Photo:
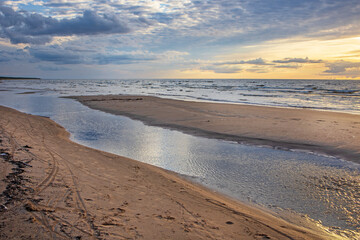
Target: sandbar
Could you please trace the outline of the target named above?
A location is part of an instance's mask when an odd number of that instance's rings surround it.
[[[162,98],[149,96],[98,95],[96,96],[81,96],[71,97],[91,108],[114,114],[127,116],[131,118],[143,121],[147,124],[175,129],[191,134],[258,145],[265,145],[278,148],[307,150],[337,157],[360,164],[360,115],[345,113],[304,109],[299,109],[237,104],[218,103],[187,101]]]

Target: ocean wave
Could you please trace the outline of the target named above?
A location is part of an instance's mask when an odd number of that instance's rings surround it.
[[[332,93],[343,94],[353,94],[359,92],[360,92],[360,90],[349,90],[345,89],[347,90],[327,90]]]

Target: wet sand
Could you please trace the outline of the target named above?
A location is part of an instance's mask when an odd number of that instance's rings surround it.
[[[186,181],[171,172],[133,160],[82,146],[70,141],[68,133],[60,126],[47,118],[25,114],[5,107],[0,107],[0,167],[0,186],[0,239],[49,239],[53,238],[64,239],[333,239],[326,232],[310,224],[306,227],[296,226],[278,218],[266,212],[229,199]]]
[[[146,96],[133,96],[108,95],[104,96],[81,96],[73,97],[88,107],[114,114],[123,115],[143,121],[150,125],[160,126],[180,130],[186,133],[258,145],[266,145],[288,149],[298,149],[314,151],[338,157],[355,162],[360,163],[360,115],[304,109],[297,109],[257,106],[241,104],[232,104],[197,102],[185,101]]]

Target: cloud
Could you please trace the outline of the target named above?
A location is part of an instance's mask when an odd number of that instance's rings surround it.
[[[38,60],[43,61],[51,62],[59,64],[77,64],[84,63],[84,58],[79,54],[75,53],[71,51],[68,51],[57,46],[51,46],[53,47],[32,48],[28,49],[31,56]]]
[[[115,51],[112,53],[104,53],[96,54],[93,59],[94,63],[102,65],[109,64],[131,64],[144,62],[163,61],[167,63],[182,61],[184,56],[189,54],[186,52],[172,51],[168,51],[157,53],[146,51],[134,51],[130,52],[122,51]]]
[[[340,60],[342,61],[330,62],[332,63],[327,63],[326,66],[328,69],[323,72],[327,74],[338,75],[346,75],[350,73],[351,72],[352,74],[357,73],[359,72],[360,68],[360,62],[352,62],[346,61]]]
[[[38,68],[39,69],[43,71],[59,71],[70,70],[69,68],[56,66],[43,65],[39,65]]]
[[[245,60],[225,61],[221,62],[217,62],[201,61],[193,64],[205,64],[205,66],[200,67],[200,70],[208,71],[212,71],[216,73],[237,73],[241,72],[245,70],[249,72],[262,73],[268,72],[268,69],[266,69],[266,66],[272,66],[276,64],[266,62],[265,60],[261,58],[256,58],[258,59]],[[251,68],[241,68],[236,65],[249,65],[254,66]]]
[[[229,67],[213,66],[204,66],[199,68],[201,69],[199,70],[207,71],[211,71],[215,73],[238,73],[242,71],[242,69],[237,67]]]
[[[6,31],[0,36],[8,38],[14,43],[27,43],[42,44],[50,42],[53,36],[88,35],[95,35],[133,32],[132,36],[141,39],[147,35],[153,42],[160,43],[164,48],[168,45],[189,46],[199,46],[208,49],[209,45],[250,44],[276,39],[298,36],[348,36],[360,32],[360,25],[357,20],[360,14],[354,9],[359,9],[360,3],[356,0],[349,0],[345,2],[338,0],[332,0],[274,1],[270,2],[259,0],[250,1],[246,0],[200,1],[195,0],[189,1],[139,1],[133,0],[121,1],[117,0],[111,1],[98,0],[94,1],[48,0],[44,1],[16,1],[17,3],[11,4],[14,8],[31,9],[31,5],[41,3],[42,7],[41,12],[51,17],[40,16],[43,22],[54,20],[51,24],[40,31],[35,31],[32,27],[30,32],[17,31]],[[30,19],[34,14],[17,10],[18,18]],[[86,24],[92,22],[96,24]]]
[[[237,65],[242,64],[259,65],[275,65],[270,63],[265,62],[262,58],[256,58],[258,59],[248,60],[246,61],[242,60],[236,61],[232,61],[222,62],[214,63],[214,65]]]
[[[93,59],[96,63],[101,65],[112,64],[130,64],[142,62],[147,61],[152,61],[157,59],[154,57],[148,56],[150,57],[144,56],[139,56],[127,54],[112,55],[104,54],[99,54]]]
[[[278,68],[284,68],[293,69],[297,69],[301,67],[300,65],[278,65],[273,67]]]
[[[10,39],[11,43],[15,44],[22,43],[42,44],[50,42],[54,36],[90,35],[119,34],[129,33],[130,29],[117,15],[104,13],[100,15],[93,11],[88,10],[84,11],[82,16],[69,19],[63,19],[59,20],[51,17],[45,17],[39,14],[22,11],[15,11],[11,8],[0,5],[0,37]]]
[[[359,10],[360,4],[358,0],[349,0],[345,2],[340,0],[314,0],[292,1],[277,0],[271,2],[260,0],[239,0],[205,1],[192,0],[188,1],[142,1],[132,0],[122,1],[118,0],[108,1],[101,0],[95,1],[45,0],[47,1],[18,1],[16,8],[22,8],[40,2],[47,13],[53,14],[53,18],[57,19],[61,16],[82,12],[89,9],[95,10],[99,16],[105,19],[104,15],[108,15],[109,11],[121,15],[127,23],[129,19],[155,27],[149,32],[157,34],[153,37],[162,38],[166,41],[178,39],[183,42],[184,38],[193,37],[195,41],[201,39],[195,37],[206,36],[202,41],[207,43],[228,44],[234,43],[238,44],[260,42],[268,40],[298,36],[336,36],[347,36],[360,33]]]
[[[360,50],[352,50],[354,51],[349,51],[348,53],[352,54],[356,54],[360,53]]]
[[[267,63],[261,58],[259,58],[257,59],[245,61],[246,64],[261,65],[272,65],[274,64]]]
[[[156,54],[149,52],[136,51],[132,52],[107,51],[98,51],[88,50],[81,48],[69,47],[65,47],[58,45],[53,45],[51,46],[29,47],[27,49],[31,57],[32,57],[38,61],[51,62],[53,63],[66,65],[73,64],[98,65],[111,65],[133,64],[143,62],[147,62],[157,60],[169,54],[167,52],[158,54]]]
[[[260,73],[266,73],[270,72],[266,69],[257,67],[254,67],[246,70],[247,72]]]
[[[47,2],[44,2],[43,4],[44,6],[51,7],[72,7],[77,5],[82,2],[70,1],[72,2],[68,1],[55,1],[51,0]]]
[[[257,0],[189,0],[185,1],[169,0],[148,1],[128,0],[98,0],[94,1],[76,0],[0,0],[0,45],[19,44],[12,49],[21,47],[23,43],[31,47],[20,55],[12,55],[0,56],[0,61],[12,60],[22,62],[33,60],[38,65],[42,60],[52,65],[80,64],[93,65],[102,65],[129,64],[142,63],[145,70],[155,71],[155,65],[162,69],[189,68],[190,62],[200,61],[190,67],[221,73],[251,72],[276,71],[280,69],[295,69],[307,64],[319,64],[312,67],[324,67],[327,59],[320,60],[305,58],[283,58],[276,55],[280,53],[275,46],[272,61],[261,58],[251,59],[247,56],[270,56],[258,54],[261,50],[255,45],[272,47],[272,40],[283,39],[285,49],[289,39],[296,41],[318,40],[353,37],[360,34],[359,10],[360,4],[359,0],[307,0],[297,1],[275,0],[271,1]],[[332,71],[340,71],[332,74],[348,73],[358,68],[345,68],[345,72],[341,72],[339,66],[327,66],[325,75],[330,75]],[[230,59],[217,62],[210,59],[225,59],[220,57],[236,55],[243,54],[244,58]],[[129,73],[135,68],[124,66]],[[359,53],[354,51],[352,56],[355,60]],[[76,66],[80,69],[88,69],[87,66]],[[133,70],[134,75],[138,74],[139,70]],[[334,51],[333,56],[341,55]],[[83,75],[90,74],[85,70]]]
[[[275,60],[272,62],[277,63],[323,63],[323,60],[312,60],[307,57],[305,58],[286,58],[282,60]]]
[[[350,51],[345,54],[347,55],[343,55],[339,57],[341,58],[359,58],[360,56],[360,50],[352,50],[354,51]]]
[[[2,49],[4,50],[0,50],[0,62],[1,62],[20,61],[28,58],[28,55],[24,50],[20,49],[15,49],[17,50],[11,49]]]

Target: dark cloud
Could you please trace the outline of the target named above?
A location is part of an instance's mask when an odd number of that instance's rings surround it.
[[[1,62],[20,61],[28,58],[28,55],[24,50],[20,49],[16,49],[18,50],[0,50],[0,62]]]
[[[0,5],[0,37],[9,39],[13,44],[22,43],[43,44],[51,41],[52,37],[57,36],[87,35],[122,34],[131,32],[128,27],[117,15],[104,13],[100,15],[93,11],[87,10],[83,12],[83,15],[75,18],[59,20],[51,17],[45,17],[36,13],[31,14],[23,11],[19,12],[14,11],[12,8]]]
[[[140,56],[123,54],[115,55],[108,55],[100,54],[102,55],[97,55],[94,59],[94,61],[98,64],[102,65],[111,64],[130,64],[142,62],[147,61],[152,61],[157,59],[154,57]]]
[[[48,25],[39,30],[37,33],[43,35],[69,36],[72,35],[91,35],[104,34],[123,33],[127,33],[131,31],[116,15],[110,14],[104,14],[101,16],[95,12],[87,10],[83,14],[83,16],[70,19],[64,19]]]
[[[85,54],[96,53],[97,51],[97,49],[86,48],[85,46],[73,45],[69,45],[71,46],[66,46],[65,45],[64,50],[78,53]]]
[[[150,54],[112,54],[98,53],[93,51],[82,49],[64,47],[56,45],[51,46],[47,46],[27,48],[31,56],[38,61],[42,61],[65,65],[70,64],[105,65],[112,64],[116,65],[123,64],[131,64],[148,61],[152,61],[157,59],[157,57]]]
[[[323,60],[312,60],[307,57],[305,58],[286,58],[282,60],[275,60],[272,62],[277,63],[323,63]]]
[[[43,48],[31,48],[30,47],[29,52],[31,56],[38,60],[43,61],[51,62],[59,64],[77,64],[84,63],[85,61],[81,54],[77,54],[71,51],[67,51],[59,47],[52,47],[44,48],[46,47]]]
[[[272,65],[274,64],[267,63],[261,58],[257,58],[257,59],[245,61],[244,63],[248,64],[259,65]]]
[[[9,38],[11,42],[11,43],[15,44],[24,43],[28,43],[32,44],[41,45],[45,44],[51,41],[52,39],[52,37],[48,36],[31,36],[22,34],[17,32],[9,31],[5,30],[3,35],[0,32],[0,37],[5,38]]]

